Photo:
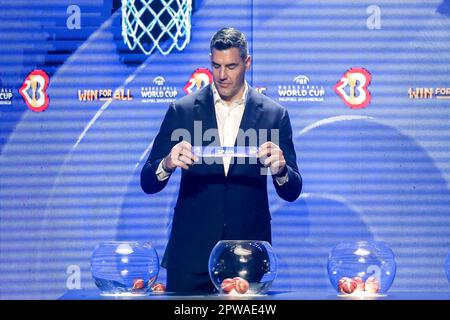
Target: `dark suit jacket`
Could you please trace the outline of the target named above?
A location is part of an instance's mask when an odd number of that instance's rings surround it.
[[[262,240],[271,242],[271,231],[267,189],[267,176],[261,174],[262,164],[254,159],[252,164],[247,157],[245,164],[236,163],[236,158],[234,158],[228,172],[228,176],[224,176],[223,163],[207,164],[203,163],[195,164],[188,170],[182,170],[180,189],[174,212],[171,234],[162,263],[163,267],[193,272],[207,272],[209,255],[216,242],[223,239]],[[172,132],[179,128],[187,129],[191,135],[191,145],[200,138],[194,136],[194,121],[201,121],[203,132],[209,129],[217,129],[216,117],[211,88],[208,86],[199,91],[184,97],[170,106],[166,114],[158,134],[155,139],[150,155],[141,172],[141,187],[147,193],[156,193],[163,189],[169,180],[159,181],[154,173],[162,159],[169,154],[172,147],[182,139],[171,141]],[[279,146],[283,150],[287,165],[285,171],[289,176],[288,181],[280,187],[274,179],[273,184],[279,196],[287,201],[295,201],[301,192],[302,182],[296,162],[296,156],[292,140],[292,130],[287,110],[267,97],[249,87],[245,108],[240,127],[245,131],[250,128],[259,129],[279,129]],[[215,145],[220,146],[220,141],[202,141],[202,146]],[[272,137],[269,133],[267,140],[275,142]],[[257,147],[266,141],[259,140]]]

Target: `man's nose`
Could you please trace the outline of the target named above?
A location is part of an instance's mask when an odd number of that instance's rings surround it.
[[[220,80],[226,80],[227,78],[227,74],[226,69],[222,67],[220,70],[219,74]]]

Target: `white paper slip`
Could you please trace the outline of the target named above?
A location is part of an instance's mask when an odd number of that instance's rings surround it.
[[[256,157],[259,151],[259,147],[231,147],[209,146],[204,147],[198,146],[194,146],[192,150],[195,155],[199,157]]]

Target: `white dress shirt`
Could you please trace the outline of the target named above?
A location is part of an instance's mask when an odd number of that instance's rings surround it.
[[[214,104],[218,129],[221,147],[234,147],[245,108],[245,103],[248,91],[248,86],[245,82],[245,89],[241,98],[235,100],[230,104],[228,104],[222,100],[213,82],[211,86],[213,94]],[[227,176],[232,156],[223,157],[224,174]]]

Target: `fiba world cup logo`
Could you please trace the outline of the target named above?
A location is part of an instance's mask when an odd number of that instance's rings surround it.
[[[213,82],[213,77],[209,69],[205,68],[197,68],[191,76],[186,84],[183,89],[186,94],[189,94],[195,91],[197,91]]]
[[[41,112],[46,110],[49,104],[49,98],[46,92],[49,84],[49,78],[45,71],[41,70],[34,70],[26,77],[21,88],[20,87],[19,92],[23,98],[29,109],[35,112]]]
[[[371,99],[371,95],[368,89],[367,89],[371,81],[371,74],[366,69],[362,68],[352,68],[347,71],[344,74],[334,87],[335,92],[340,96],[346,105],[352,109],[361,109],[366,107],[370,103]]]

